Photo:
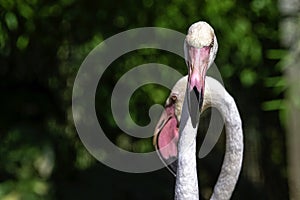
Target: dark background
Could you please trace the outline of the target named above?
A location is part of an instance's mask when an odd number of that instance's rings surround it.
[[[65,0],[53,1],[28,0],[0,0],[0,89],[1,93],[0,104],[0,199],[106,199],[127,200],[144,199],[173,199],[175,178],[165,169],[142,174],[131,174],[114,170],[100,163],[87,152],[80,140],[74,127],[71,106],[72,88],[76,74],[82,62],[91,50],[104,40],[122,31],[134,28],[148,26],[164,27],[185,33],[191,24],[200,20],[205,20],[213,26],[218,39],[219,50],[215,61],[222,75],[226,88],[236,101],[243,121],[245,144],[244,162],[240,178],[232,199],[289,199],[288,185],[286,141],[286,109],[284,95],[287,87],[283,72],[284,65],[282,61],[287,51],[280,45],[280,21],[282,17],[278,9],[276,1],[266,0],[240,1],[231,0],[187,1],[176,0],[172,1],[135,0],[117,1]],[[127,150],[137,152],[147,152],[153,150],[151,138],[147,139],[132,138],[118,128],[113,119],[110,108],[110,95],[115,84],[124,73],[138,65],[153,62],[169,65],[185,75],[187,70],[183,59],[170,53],[156,50],[139,50],[127,54],[115,61],[105,73],[99,84],[96,100],[97,114],[101,125],[113,143]],[[148,110],[153,103],[163,104],[170,90],[156,85],[146,85],[137,90],[131,100],[130,112],[138,125],[145,125],[149,123]],[[224,133],[215,149],[205,158],[199,161],[200,183],[202,196],[209,197],[219,172],[224,150]]]

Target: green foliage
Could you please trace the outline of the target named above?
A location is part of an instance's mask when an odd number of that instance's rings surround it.
[[[244,171],[235,195],[236,199],[271,199],[288,199],[285,173],[284,132],[281,120],[285,109],[283,95],[286,85],[282,75],[283,66],[282,61],[286,53],[279,45],[278,23],[280,19],[276,1],[268,0],[238,1],[234,0],[185,1],[181,0],[169,1],[160,1],[146,0],[138,1],[130,0],[113,2],[107,1],[60,0],[56,1],[22,0],[0,0],[0,66],[1,90],[4,95],[0,100],[1,109],[0,124],[0,199],[85,199],[77,191],[89,195],[89,199],[112,199],[171,199],[173,194],[168,191],[174,187],[166,184],[154,173],[135,184],[139,186],[148,183],[151,189],[138,190],[132,186],[134,179],[129,179],[122,185],[115,171],[102,166],[88,153],[77,136],[73,123],[71,108],[71,98],[74,79],[81,63],[90,51],[105,39],[115,34],[128,29],[146,26],[156,26],[169,28],[185,33],[189,25],[199,20],[208,21],[214,28],[218,39],[219,49],[216,62],[224,80],[226,87],[235,98],[240,109],[245,129],[245,138],[246,146]],[[173,67],[183,74],[187,74],[185,63],[181,58],[167,52],[150,49],[146,49],[129,53],[122,56],[112,63],[101,79],[97,90],[96,105],[99,122],[110,139],[121,148],[135,152],[148,152],[153,150],[151,138],[143,139],[133,138],[119,130],[113,118],[110,108],[110,96],[114,86],[122,75],[136,66],[147,63],[160,63]],[[166,88],[152,83],[137,89],[130,101],[130,113],[134,122],[140,125],[147,125],[150,120],[148,114],[149,108],[155,103],[163,104],[169,92]],[[202,188],[211,188],[214,182],[212,172],[217,174],[218,169],[210,168],[216,165],[214,161],[202,167],[203,177],[211,177]],[[120,192],[117,197],[115,193],[111,188]],[[87,182],[93,186],[86,188]],[[174,181],[170,177],[170,184]],[[169,177],[165,174],[161,177]]]

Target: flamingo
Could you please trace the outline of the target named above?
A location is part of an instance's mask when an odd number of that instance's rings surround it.
[[[175,192],[175,200],[199,200],[198,181],[196,163],[196,138],[200,113],[209,107],[214,107],[218,109],[223,117],[225,122],[226,138],[226,145],[225,154],[220,174],[214,188],[211,200],[229,200],[236,185],[241,170],[243,155],[243,140],[242,125],[238,110],[234,100],[231,96],[219,82],[210,77],[206,77],[206,72],[215,59],[218,46],[214,31],[208,23],[200,21],[192,25],[189,29],[184,45],[186,62],[188,67],[188,75],[180,79],[173,88],[165,104],[165,108],[155,129],[153,142],[158,154],[161,159],[176,177]],[[174,157],[178,161],[167,165]]]

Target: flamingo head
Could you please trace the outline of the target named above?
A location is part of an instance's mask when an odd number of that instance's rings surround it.
[[[191,118],[192,123],[194,128],[198,123],[201,109],[203,102],[204,91],[205,85],[205,80],[206,72],[213,62],[215,58],[217,52],[218,46],[216,37],[213,28],[206,22],[201,21],[191,25],[188,31],[185,41],[184,46],[185,58],[188,69],[188,76],[187,93],[188,107]]]
[[[163,111],[155,129],[153,140],[153,144],[155,147],[159,156],[162,161],[172,174],[176,176],[177,162],[173,162],[177,159],[178,154],[178,150],[177,146],[179,138],[179,124],[181,117],[182,107],[184,99],[187,81],[187,77],[185,76],[178,81],[173,88],[170,95],[167,100]]]

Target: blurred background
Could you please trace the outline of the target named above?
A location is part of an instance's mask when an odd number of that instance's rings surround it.
[[[122,31],[134,28],[148,26],[164,27],[185,33],[191,24],[200,20],[205,20],[213,26],[218,39],[219,50],[215,61],[222,75],[225,86],[236,101],[243,121],[245,148],[243,169],[232,199],[300,199],[300,164],[299,149],[300,137],[298,132],[300,115],[300,71],[299,67],[300,49],[300,0],[263,0],[241,1],[233,0],[185,1],[181,0],[167,1],[141,0],[110,1],[72,0],[44,1],[36,0],[0,0],[0,88],[1,92],[0,105],[0,200],[39,199],[113,199],[117,200],[162,199],[173,199],[175,178],[165,169],[143,174],[131,174],[114,170],[95,160],[86,150],[80,140],[74,127],[71,108],[72,88],[76,74],[82,62],[89,52],[102,41]],[[169,65],[185,75],[187,70],[183,59],[171,53],[150,49],[131,52],[119,58],[105,72],[99,83],[96,100],[96,105],[99,122],[112,142],[126,150],[134,152],[153,152],[152,139],[140,139],[131,137],[118,128],[112,116],[110,108],[110,97],[115,84],[124,73],[138,65],[153,62]],[[169,93],[169,89],[151,83],[142,87],[134,93],[130,102],[130,112],[137,125],[145,125],[149,124],[148,109],[155,103],[163,104]],[[219,172],[224,152],[224,133],[216,147],[205,159],[199,160],[199,171],[201,195],[205,200],[209,197]],[[200,131],[199,135],[203,137],[205,133]]]

